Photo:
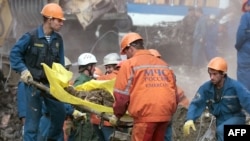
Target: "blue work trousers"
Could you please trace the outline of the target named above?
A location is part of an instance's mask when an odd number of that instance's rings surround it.
[[[114,130],[115,129],[111,126],[102,126],[100,130],[99,127],[99,125],[93,124],[94,131],[95,131],[98,136],[99,140],[100,141],[107,141],[111,140],[109,139]]]
[[[232,117],[218,125],[217,124],[216,131],[216,135],[217,141],[224,141],[224,125],[236,125],[234,124],[240,125],[244,125],[245,123],[245,119],[246,121],[245,117],[240,117],[234,116],[236,117]]]
[[[47,139],[48,135],[48,133],[51,122],[50,118],[45,115],[43,115],[40,120],[39,131],[38,137],[38,141],[45,141]],[[63,131],[60,136],[56,141],[64,141],[64,138]],[[74,141],[70,139],[69,139],[68,141]]]
[[[17,95],[17,104],[18,114],[19,118],[25,118],[26,114],[26,96],[25,87],[25,83],[20,81],[18,84]]]
[[[45,139],[57,140],[61,136],[63,124],[66,115],[65,110],[63,103],[59,102],[47,97],[41,97],[41,94],[46,95],[50,95],[37,89],[29,85],[25,85],[26,97],[27,106],[26,107],[26,119],[24,129],[24,140],[27,141],[37,141],[38,139],[38,134],[46,131],[39,131],[39,128],[40,120],[42,116],[42,102],[44,102],[45,107],[46,105],[47,111],[48,111],[47,116],[49,116],[50,122],[48,129],[48,135]]]
[[[170,122],[166,130],[164,137],[164,141],[172,141],[172,122]]]

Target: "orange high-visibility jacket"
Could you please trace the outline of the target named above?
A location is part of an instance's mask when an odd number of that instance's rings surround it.
[[[112,71],[112,73],[105,75],[103,75],[97,78],[97,80],[110,80],[114,78],[116,78],[118,72],[119,71],[116,70]],[[101,119],[95,114],[91,114],[91,123],[94,124],[99,125],[101,121]],[[112,126],[108,121],[104,121],[103,124],[105,126]]]
[[[97,80],[110,80],[114,78],[116,78],[118,71],[117,70],[113,70],[112,73],[105,75],[103,75],[97,78]]]
[[[177,97],[178,105],[180,105],[186,108],[188,108],[190,102],[189,101],[189,100],[184,93],[184,92],[181,88],[177,86]]]
[[[176,110],[177,104],[177,97],[176,93],[177,91],[176,86],[176,82],[174,74],[172,71],[162,59],[157,58],[150,54],[149,50],[138,50],[133,57],[123,62],[122,66],[119,71],[116,79],[114,92],[115,102],[113,106],[114,114],[119,118],[124,115],[128,109],[129,114],[133,117],[135,122],[157,122],[170,121],[172,117]]]

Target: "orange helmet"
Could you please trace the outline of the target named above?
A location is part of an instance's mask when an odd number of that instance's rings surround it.
[[[155,49],[148,49],[149,52],[154,56],[160,58],[161,56],[159,52]]]
[[[103,75],[103,74],[102,70],[98,67],[95,67],[94,76],[95,77],[99,77]]]
[[[143,39],[139,34],[134,32],[131,32],[127,34],[122,38],[121,43],[121,52],[119,53],[124,54],[125,54],[124,51],[125,48],[129,46],[130,46],[131,43],[137,40],[142,39]]]
[[[227,72],[227,63],[224,58],[220,57],[216,57],[212,59],[211,58],[210,62],[209,62],[207,67],[212,69],[220,71]]]
[[[46,4],[43,8],[41,12],[42,15],[49,18],[55,18],[63,20],[65,20],[62,8],[57,4],[55,3],[50,3]]]

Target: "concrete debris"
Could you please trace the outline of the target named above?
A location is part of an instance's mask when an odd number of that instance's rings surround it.
[[[66,91],[71,94],[75,96],[89,101],[97,104],[104,105],[110,107],[112,107],[112,105],[114,102],[114,100],[112,94],[111,94],[107,91],[103,89],[94,89],[90,91],[86,92],[88,91],[79,91],[75,90],[72,86],[69,86],[65,88]]]
[[[190,131],[190,135],[188,136],[184,136],[183,133],[183,126],[186,120],[186,116],[187,110],[185,107],[179,106],[174,116],[172,121],[172,125],[173,141],[211,141],[215,141],[215,120],[213,116],[209,114],[208,116],[204,116],[208,114],[207,112],[204,112],[202,116],[195,122],[196,131],[192,131],[192,128]]]
[[[0,128],[0,141],[22,141],[22,126],[21,122],[18,117],[17,113],[16,92],[16,87],[11,87],[10,86],[9,91],[1,91],[0,94],[0,121],[1,119]]]

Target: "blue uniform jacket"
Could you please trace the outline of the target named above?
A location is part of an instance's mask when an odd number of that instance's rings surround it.
[[[244,47],[245,46],[250,46],[250,39],[249,41],[250,37],[250,12],[245,12],[241,17],[240,24],[239,24],[236,36],[236,42],[235,46],[238,51]]]
[[[27,67],[24,61],[24,59],[25,53],[28,48],[30,44],[30,41],[31,37],[29,33],[25,33],[17,42],[12,49],[10,53],[10,60],[11,68],[16,71],[18,72],[22,72],[22,71],[27,69]],[[60,43],[59,46],[59,52],[60,60],[60,64],[64,65],[64,50],[63,43]],[[38,38],[45,38],[45,35],[43,30],[43,26],[42,25],[38,27]],[[53,33],[52,31],[51,36],[51,40],[52,40],[58,37],[57,36],[54,31]]]
[[[216,86],[210,82],[212,81],[208,81],[205,83],[199,88],[197,93],[191,102],[188,111],[187,116],[187,120],[195,120],[200,117],[207,105],[211,114],[212,113],[217,119],[217,125],[233,116],[245,116],[242,111],[242,109],[245,109],[249,114],[250,112],[250,92],[240,83],[226,76],[222,92],[222,96],[220,101],[215,103],[214,98],[215,93],[214,90],[214,86]]]
[[[237,80],[240,82],[250,90],[250,81],[249,83],[250,75],[249,71],[250,69],[250,47],[250,12],[246,12],[241,16],[241,20],[237,31],[236,45],[235,46],[237,50]]]
[[[66,112],[67,115],[72,115],[74,111],[74,107],[72,105],[68,104],[65,103],[64,105]]]

